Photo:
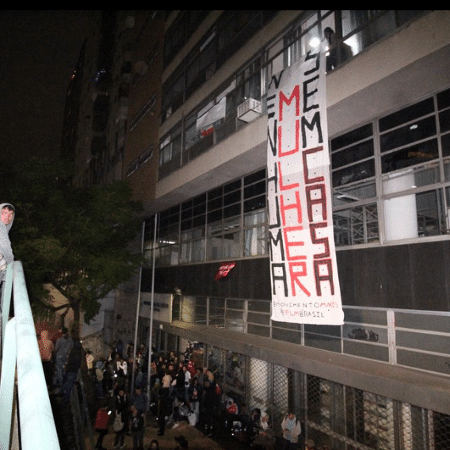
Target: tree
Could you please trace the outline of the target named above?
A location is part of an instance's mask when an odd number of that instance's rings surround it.
[[[74,320],[79,323],[81,310],[87,324],[98,312],[101,305],[99,301],[111,291],[132,277],[143,261],[142,254],[130,252],[130,245],[139,235],[141,221],[137,218],[141,208],[139,203],[132,200],[132,190],[125,182],[117,182],[107,186],[96,186],[88,188],[75,187],[69,181],[69,173],[63,164],[34,159],[25,164],[17,173],[5,199],[16,207],[16,216],[10,235],[16,260],[22,261],[29,295],[34,311],[51,308],[49,301],[49,293],[44,286],[49,282],[67,298],[74,313]]]

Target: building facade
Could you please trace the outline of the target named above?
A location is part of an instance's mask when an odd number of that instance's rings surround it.
[[[449,11],[365,10],[300,11],[300,10],[136,11],[134,26],[135,44],[122,177],[131,183],[147,210],[142,244],[150,265],[143,270],[139,295],[140,335],[152,334],[156,349],[183,351],[193,344],[205,365],[216,370],[226,395],[269,412],[278,434],[282,416],[292,408],[303,421],[304,436],[333,449],[450,449],[450,282],[449,259],[450,164],[450,15]],[[326,37],[330,38],[326,81],[334,234],[344,315],[342,327],[272,322],[267,209],[267,89],[272,76],[294,63]]]

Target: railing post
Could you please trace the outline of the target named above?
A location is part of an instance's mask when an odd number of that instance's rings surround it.
[[[11,428],[14,396],[15,384],[16,362],[16,347],[15,324],[15,319],[13,318],[5,325],[4,342],[6,343],[2,359],[0,385],[0,401],[1,409],[0,432],[0,449],[10,449]]]
[[[6,276],[4,282],[0,283],[1,293],[1,300],[0,309],[1,321],[0,328],[1,332],[0,341],[0,361],[2,357],[3,345],[5,335],[6,325],[8,321],[9,317],[10,308],[12,291],[13,269],[13,264],[9,264],[6,271]]]
[[[47,388],[42,366],[34,323],[25,282],[22,264],[18,260],[14,263],[14,283],[13,287],[14,299],[14,313],[16,324],[17,371],[21,441],[23,450],[39,449],[52,450],[59,450],[60,448]]]

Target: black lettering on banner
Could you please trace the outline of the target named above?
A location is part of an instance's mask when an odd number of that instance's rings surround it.
[[[320,107],[317,103],[310,106],[307,105],[309,97],[313,97],[318,91],[317,87],[315,90],[314,90],[310,92],[308,89],[309,83],[311,83],[318,80],[320,76],[316,76],[312,78],[303,82],[303,112],[307,112],[313,109],[316,109]]]
[[[283,237],[281,228],[280,230],[279,228],[277,232],[276,238],[274,238],[272,230],[269,230],[269,239],[271,255],[273,255],[273,246],[277,246],[277,248],[279,243],[279,247],[280,251],[281,259],[283,262],[285,258],[284,245],[282,237]]]
[[[302,145],[304,149],[308,147],[307,143],[307,139],[306,128],[312,131],[316,126],[318,133],[318,142],[321,143],[323,142],[322,128],[321,127],[320,113],[316,112],[312,118],[311,122],[308,122],[304,115],[301,119],[302,141]]]
[[[273,155],[274,156],[276,156],[277,152],[277,145],[278,139],[277,128],[277,120],[274,120],[273,129],[273,136],[271,136],[270,130],[268,126],[268,142]]]
[[[331,290],[331,294],[334,295],[334,287],[333,276],[332,263],[331,259],[321,259],[314,261],[314,271],[316,283],[316,290],[318,296],[322,296],[321,284],[319,284],[323,281],[328,281],[330,285]],[[327,272],[324,276],[320,274],[320,270],[322,265],[326,265]]]
[[[307,76],[313,73],[314,72],[319,70],[320,66],[320,53],[311,53],[311,51],[308,51],[305,58],[305,62],[311,60],[311,59],[315,59],[315,67],[314,67],[311,69],[304,72],[304,75]]]
[[[274,263],[271,265],[272,275],[272,280],[273,284],[272,289],[273,294],[274,294],[276,293],[276,289],[275,285],[277,281],[282,281],[284,286],[284,294],[286,298],[288,295],[288,289],[286,275],[286,269],[284,263]],[[281,275],[278,275],[274,272],[278,271],[275,269],[279,269],[278,272],[281,271]]]
[[[315,223],[310,225],[310,231],[311,239],[312,243],[318,245],[322,244],[324,247],[324,251],[319,254],[314,254],[314,258],[317,259],[326,258],[330,257],[330,250],[328,237],[320,238],[316,237],[316,230],[319,228],[325,228],[328,226],[326,222],[322,222],[320,223]]]

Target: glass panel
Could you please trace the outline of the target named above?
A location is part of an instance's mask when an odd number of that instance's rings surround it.
[[[441,110],[445,108],[449,108],[450,106],[450,89],[447,89],[447,90],[437,94],[438,106],[438,110]]]
[[[384,201],[385,230],[387,241],[430,236],[445,234],[447,226],[446,221],[447,212],[444,207],[441,188],[432,191],[413,193],[391,198]],[[385,190],[395,189],[400,190],[405,189],[414,181],[413,177],[413,173],[409,172],[403,176],[383,181]]]
[[[418,229],[420,237],[444,234],[446,232],[445,219],[445,214],[443,208],[441,190],[437,188],[437,190],[430,191],[416,194],[417,219],[418,223]]]
[[[438,152],[437,140],[434,139],[429,141],[425,142],[382,156],[382,173],[385,173],[408,167],[418,164],[430,161],[439,157]]]
[[[353,165],[343,169],[332,172],[333,187],[339,186],[371,177],[375,175],[375,167],[374,160],[372,159],[362,163]]]
[[[211,260],[239,257],[241,253],[240,250],[240,218],[239,217],[227,221],[214,223],[209,226],[208,253],[208,259]]]
[[[397,112],[391,114],[379,120],[380,131],[382,132],[400,125],[411,121],[423,116],[434,112],[434,103],[432,97],[423,101],[405,108]]]
[[[254,256],[266,254],[268,250],[267,239],[266,212],[265,210],[260,210],[252,214],[248,214],[244,216],[244,225],[249,228],[244,230],[244,256]],[[253,225],[259,225],[261,226],[250,227]]]
[[[199,228],[191,230],[181,233],[181,246],[180,263],[196,262],[203,261],[205,257],[205,247],[204,228]]]
[[[450,132],[449,134],[442,136],[441,140],[442,146],[442,153],[443,157],[445,157],[450,156]]]
[[[262,226],[244,230],[244,256],[248,257],[253,256],[264,255],[268,253],[268,245],[267,226]]]
[[[450,130],[450,109],[443,111],[439,114],[439,118],[440,132],[445,132]]]
[[[342,187],[333,189],[333,207],[344,205],[358,201],[365,200],[376,197],[376,186],[375,182],[365,182],[362,184],[358,184],[352,185],[348,187]]]
[[[265,208],[266,204],[266,196],[264,193],[263,195],[256,197],[253,198],[249,200],[244,201],[244,203],[243,207],[244,213]]]
[[[369,140],[371,141],[366,141],[338,152],[334,152],[332,155],[332,165],[333,169],[335,169],[370,157],[374,155],[374,145],[373,140]]]
[[[362,140],[369,138],[372,134],[372,124],[368,124],[363,126],[331,140],[331,148],[332,152],[344,147],[348,146]]]
[[[336,246],[351,245],[375,242],[379,241],[378,213],[376,204],[371,204],[333,212],[334,235]]]
[[[448,159],[444,164],[444,175],[445,181],[450,181],[450,162]]]
[[[387,242],[400,239],[417,238],[418,236],[416,202],[415,194],[411,193],[406,195],[385,199],[384,204],[385,237]],[[389,194],[409,190],[415,187],[414,172],[410,169],[383,178],[383,194]]]
[[[396,129],[393,131],[381,135],[380,140],[380,147],[382,153],[392,149],[410,144],[427,138],[436,135],[436,126],[435,117],[432,116]]]
[[[445,190],[445,199],[446,201],[445,215],[446,231],[448,235],[450,232],[450,187],[447,187]]]

